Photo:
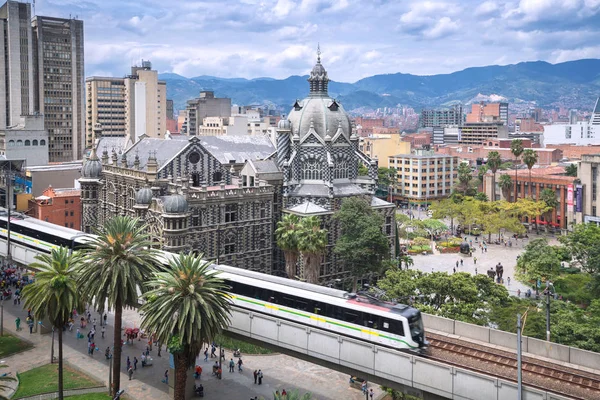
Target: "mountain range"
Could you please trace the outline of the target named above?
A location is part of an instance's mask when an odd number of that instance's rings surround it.
[[[570,108],[591,109],[600,94],[600,59],[584,59],[555,64],[540,61],[501,66],[489,66],[468,68],[454,73],[424,76],[400,73],[369,76],[352,83],[330,81],[329,94],[343,103],[346,110],[366,108],[394,107],[399,104],[411,106],[418,110],[422,108],[446,106],[456,102],[467,103],[483,96],[497,96],[505,98],[511,103],[531,102],[539,106],[561,105]],[[222,78],[204,75],[188,78],[172,73],[159,74],[159,79],[167,81],[167,97],[174,100],[175,109],[184,109],[187,100],[198,97],[200,90],[213,89],[216,97],[230,97],[234,105],[262,105],[269,104],[288,109],[298,98],[304,98],[308,92],[307,76],[291,76],[285,79],[261,78],[250,79],[238,78]]]

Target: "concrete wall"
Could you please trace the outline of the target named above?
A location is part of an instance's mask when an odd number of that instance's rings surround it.
[[[426,330],[442,332],[480,341],[482,342],[517,350],[517,338],[515,334],[472,324],[465,323],[427,314],[423,314],[423,320]],[[523,352],[555,360],[595,369],[600,369],[600,353],[596,353],[554,343],[549,343],[543,340],[523,336],[522,341],[522,346]]]

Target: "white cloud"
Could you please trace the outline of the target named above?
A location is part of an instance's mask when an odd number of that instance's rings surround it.
[[[497,2],[491,1],[486,1],[478,6],[475,10],[475,15],[478,16],[485,16],[494,13],[499,10],[499,6]]]
[[[459,30],[460,26],[458,22],[452,20],[448,17],[442,17],[434,26],[424,32],[424,36],[427,38],[434,39],[439,38],[443,36],[447,36]]]

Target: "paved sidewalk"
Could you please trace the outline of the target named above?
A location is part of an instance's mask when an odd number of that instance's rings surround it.
[[[203,369],[201,381],[204,386],[206,399],[247,399],[254,396],[262,396],[268,400],[272,398],[275,390],[298,388],[302,392],[311,392],[315,399],[332,400],[344,399],[353,400],[365,399],[359,390],[350,388],[348,384],[348,376],[332,370],[279,354],[272,355],[242,356],[244,363],[244,372],[229,373],[225,366],[222,380],[211,377],[211,367],[215,359],[204,362],[202,357],[199,362]],[[126,374],[125,367],[128,355],[133,363],[133,357],[140,359],[141,354],[145,349],[148,342],[135,340],[133,344],[124,345],[122,362],[121,385],[131,399],[158,400],[169,399],[167,385],[162,382],[164,372],[168,367],[168,354],[163,346],[162,357],[158,357],[156,346],[150,353],[155,365],[142,368],[140,360],[131,382]],[[87,337],[76,339],[76,325],[72,332],[66,331],[63,338],[64,344],[63,352],[65,361],[82,370],[108,386],[108,362],[103,355],[107,346],[112,346],[113,315],[109,314],[105,339],[101,338],[99,322],[96,327],[95,342],[100,351],[94,353],[93,357],[87,354]],[[23,322],[28,314],[10,300],[4,302],[4,326],[8,332],[30,341],[35,345],[34,349],[0,360],[6,363],[13,375],[49,363],[50,358],[51,334],[42,335],[35,333],[30,335],[26,325],[22,331],[15,332],[14,320],[18,314]],[[125,310],[123,318],[123,329],[139,326],[139,316],[135,310]],[[254,385],[252,374],[253,369],[262,369],[264,376],[263,385]],[[88,328],[80,330],[85,336],[92,324],[88,324]],[[95,313],[91,316],[100,322],[100,315]],[[374,387],[377,397],[382,392],[378,387]],[[226,351],[226,360],[233,356]]]

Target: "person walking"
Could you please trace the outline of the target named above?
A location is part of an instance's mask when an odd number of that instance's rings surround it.
[[[131,382],[133,375],[134,371],[132,367],[130,366],[127,371],[128,373],[129,379]]]
[[[33,332],[33,328],[34,324],[33,319],[34,318],[28,317],[27,321],[29,328],[30,334],[34,333]]]
[[[101,336],[104,340],[105,336],[105,331],[106,329],[104,325],[101,328]]]
[[[90,346],[90,355],[93,356],[95,348],[95,344],[93,341]]]
[[[477,257],[474,257],[474,265],[476,265],[477,259]]]
[[[131,363],[130,358],[131,357],[127,356],[126,364],[126,368],[128,371],[131,366]]]
[[[460,265],[463,266],[463,259],[460,260]]]
[[[507,285],[510,286],[510,281],[511,281],[509,276],[508,278],[507,276]]]
[[[204,352],[204,362],[207,362],[208,360],[208,347],[207,347]]]
[[[459,262],[457,259],[456,264],[456,268],[460,267],[459,266]]]
[[[108,325],[107,324],[107,314],[105,313],[103,318],[104,322],[104,326]]]
[[[234,372],[235,363],[231,357],[229,364],[229,372],[232,373]]]
[[[257,384],[258,372],[257,370],[254,370],[253,374],[254,380],[254,384]]]
[[[164,378],[163,382],[167,384],[168,384],[168,376],[169,378],[168,372],[169,374],[168,368],[166,371],[165,369]]]
[[[18,316],[15,321],[16,326],[16,330],[19,331],[21,330],[20,326],[21,322],[20,318]]]
[[[259,368],[258,373],[258,385],[262,385],[263,375],[262,371]]]
[[[242,368],[243,362],[241,358],[241,356],[238,360],[238,371],[241,372],[242,372]]]
[[[453,273],[456,273],[456,267],[453,268]]]
[[[137,365],[138,361],[137,357],[134,357],[133,366],[134,366],[134,370],[137,370]]]

